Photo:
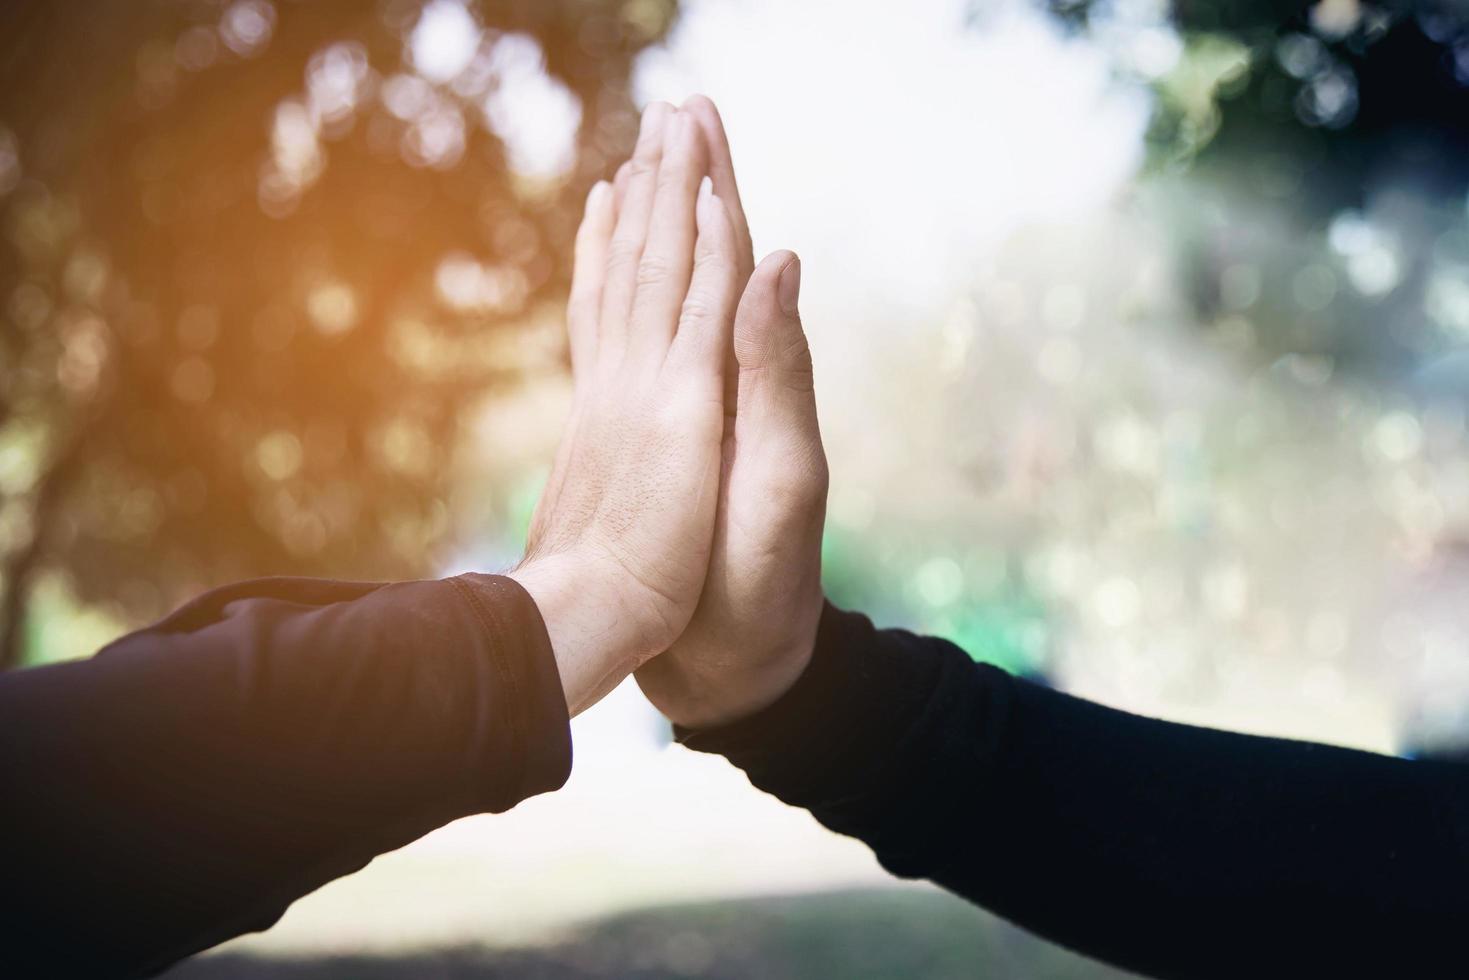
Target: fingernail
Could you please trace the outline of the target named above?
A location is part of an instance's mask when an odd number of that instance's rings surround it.
[[[794,315],[798,309],[801,273],[801,263],[799,257],[792,259],[782,271],[779,279],[777,291],[779,304],[784,312],[789,315]]]

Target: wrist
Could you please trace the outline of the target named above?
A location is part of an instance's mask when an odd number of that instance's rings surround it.
[[[677,648],[652,660],[637,672],[638,681],[649,701],[675,725],[692,730],[716,729],[754,715],[780,700],[805,673],[814,652],[817,629],[824,600],[818,596],[811,615],[803,617],[797,629],[778,642],[752,645],[731,655],[709,656]]]
[[[519,583],[534,600],[546,627],[569,711],[574,715],[592,703],[635,666],[638,658],[635,630],[628,629],[613,575],[594,561],[576,554],[558,554],[528,559],[507,575]]]
[[[712,678],[697,677],[687,672],[673,678],[672,688],[677,692],[670,697],[650,698],[673,724],[692,730],[707,730],[720,728],[756,714],[778,701],[798,680],[809,663],[812,651],[808,648],[789,655],[775,658],[766,666],[745,668]]]

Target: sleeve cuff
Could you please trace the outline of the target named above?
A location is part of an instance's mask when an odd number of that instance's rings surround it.
[[[493,780],[483,776],[476,785],[475,810],[502,813],[524,798],[560,788],[569,776],[573,760],[568,711],[550,640],[542,616],[529,594],[514,580],[504,576],[467,573],[448,580],[471,608],[483,628],[485,647],[479,669],[492,673],[476,686],[481,700],[477,710],[472,771],[478,774],[498,773]]]
[[[752,784],[791,805],[806,808],[827,828],[866,841],[887,870],[902,877],[926,877],[944,860],[943,848],[964,831],[955,824],[970,818],[994,790],[993,770],[1001,756],[1016,686],[1007,674],[989,665],[977,664],[953,643],[897,630],[877,630],[866,617],[828,607],[824,609],[810,666],[786,695],[761,713],[717,730],[675,732],[679,740],[693,750],[722,754],[747,774]]]
[[[818,808],[839,804],[889,782],[887,775],[912,748],[913,735],[936,708],[946,675],[976,668],[965,652],[944,641],[917,638],[900,630],[877,630],[865,615],[841,611],[828,602],[822,612],[811,663],[785,696],[755,715],[720,728],[696,731],[675,728],[676,739],[692,750],[723,755],[748,774],[754,784],[793,805]]]

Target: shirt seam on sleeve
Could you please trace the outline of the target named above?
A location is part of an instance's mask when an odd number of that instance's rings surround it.
[[[513,749],[508,755],[514,778],[508,781],[512,792],[509,799],[519,799],[524,781],[524,752],[528,741],[519,712],[520,694],[517,672],[502,662],[504,647],[501,634],[505,632],[503,622],[459,576],[447,580],[467,602],[473,614],[487,634],[492,651],[493,668],[505,687],[507,707],[505,712]]]

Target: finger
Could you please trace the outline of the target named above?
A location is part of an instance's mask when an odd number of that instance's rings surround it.
[[[697,237],[691,280],[679,316],[677,333],[667,361],[676,370],[688,370],[700,376],[716,391],[722,389],[726,357],[729,350],[740,286],[737,258],[738,245],[731,218],[722,203],[713,193],[711,180],[701,182],[697,203]]]
[[[753,273],[739,303],[734,330],[734,348],[739,374],[737,413],[733,427],[736,457],[779,459],[778,469],[766,472],[765,487],[771,497],[797,505],[784,510],[787,518],[815,533],[818,539],[829,475],[819,429],[812,373],[812,359],[798,311],[801,266],[798,258],[791,252],[781,251],[767,257]]]
[[[657,177],[663,144],[663,128],[675,111],[668,103],[654,102],[645,110],[637,144],[627,169],[626,186],[609,247],[600,321],[599,354],[614,361],[620,358],[626,344],[628,320],[636,290],[637,270],[644,246],[655,195]]]
[[[575,241],[572,279],[568,304],[568,329],[573,378],[583,379],[594,355],[610,237],[614,226],[613,189],[607,181],[597,181],[589,191],[582,220]]]
[[[568,306],[568,333],[574,389],[572,410],[558,445],[552,468],[533,517],[531,540],[536,541],[547,518],[555,509],[570,465],[579,424],[579,404],[584,397],[597,345],[598,320],[607,249],[614,220],[611,184],[599,180],[589,191],[583,217],[575,239],[573,271]]]
[[[614,197],[617,210],[620,211],[624,201],[631,170],[630,161],[625,161],[615,173],[613,183],[615,193]]]
[[[686,113],[676,113],[665,127],[663,148],[656,184],[656,192],[645,243],[637,273],[637,287],[629,328],[629,351],[634,363],[656,366],[664,361],[678,325],[680,311],[688,291],[694,262],[696,201],[704,174],[704,146],[697,125]]]
[[[781,250],[765,258],[752,275],[739,302],[733,330],[733,348],[739,374],[739,402],[741,411],[792,413],[804,424],[816,424],[812,358],[799,316],[800,260],[793,252]]]
[[[693,116],[704,136],[708,154],[708,172],[713,184],[713,192],[724,204],[730,215],[737,239],[742,277],[748,278],[754,267],[751,236],[739,193],[729,144],[721,116],[711,99],[702,95],[694,95],[684,102],[681,110]]]
[[[740,278],[741,283],[749,279],[754,267],[751,236],[739,193],[726,131],[717,108],[708,97],[696,94],[687,99],[681,108],[696,119],[704,136],[708,155],[708,170],[715,194],[723,202],[731,217],[736,236]],[[726,365],[724,404],[727,417],[733,417],[737,409],[738,393],[738,370],[731,357]]]

